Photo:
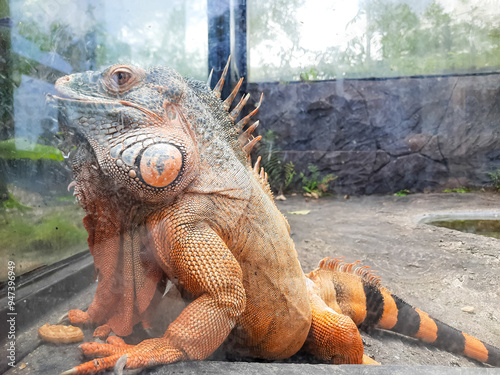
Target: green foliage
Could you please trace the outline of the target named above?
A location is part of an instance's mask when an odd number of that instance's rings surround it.
[[[84,213],[79,206],[75,204],[75,198],[71,196],[72,204],[66,200],[69,194],[62,199],[44,200],[44,204],[36,203],[38,194],[34,194],[20,188],[10,187],[15,193],[7,193],[8,199],[0,203],[0,258],[14,260],[20,274],[31,270],[43,265],[51,264],[64,258],[86,249],[86,243],[87,233],[83,226],[82,219]],[[0,269],[0,282],[6,280],[6,272]],[[19,200],[35,202],[31,208],[23,204]]]
[[[496,190],[500,192],[500,169],[497,169],[496,171],[488,173],[489,176],[492,182],[493,186]]]
[[[176,0],[168,2],[171,9],[164,23],[167,27],[163,27],[160,35],[154,36],[161,39],[161,49],[153,48],[147,43],[143,43],[138,53],[143,61],[142,65],[155,65],[159,63],[175,68],[181,75],[189,77],[195,75],[197,79],[206,81],[207,68],[206,59],[199,49],[194,49],[186,42],[188,39],[187,35],[188,26],[187,21],[190,10],[189,2]],[[129,56],[133,57],[132,52]]]
[[[250,31],[248,34],[248,45],[255,47],[260,45],[266,47],[259,52],[267,51],[265,54],[252,54],[253,65],[259,67],[250,70],[251,74],[250,79],[254,81],[264,79],[271,76],[281,81],[287,81],[286,74],[293,69],[290,64],[304,52],[300,45],[300,22],[297,16],[298,10],[305,2],[305,0],[285,0],[263,1],[261,0],[248,2],[248,28]],[[271,56],[273,60],[278,61],[276,65],[266,64],[266,58]],[[272,48],[268,48],[269,42],[279,40],[280,42],[272,45]]]
[[[292,182],[297,173],[296,173],[295,169],[295,165],[291,161],[287,163],[286,163],[284,167],[284,189],[288,188]]]
[[[409,195],[407,194],[411,194],[410,190],[406,189],[402,189],[404,190],[401,190],[395,193],[394,196],[396,196],[403,197]]]
[[[315,67],[311,67],[310,69],[300,74],[300,79],[303,81],[313,81],[318,80],[318,72]]]
[[[308,169],[310,173],[309,177],[302,172],[298,175],[302,183],[302,187],[305,192],[310,194],[314,194],[319,197],[325,194],[328,190],[328,186],[329,182],[334,181],[339,176],[334,176],[333,174],[329,174],[320,179],[320,174],[318,166],[312,164],[308,164]]]
[[[85,249],[85,241],[87,234],[83,227],[82,220],[83,213],[80,207],[73,203],[54,206],[50,205],[37,205],[33,208],[21,204],[17,198],[9,193],[9,199],[0,204],[0,258],[4,259],[8,258],[16,261],[25,272],[40,265],[48,264]],[[17,189],[17,194],[27,199],[31,198],[31,193]],[[0,280],[4,280],[5,274],[0,269]]]
[[[279,136],[274,130],[270,129],[271,130],[267,130],[263,135],[263,143],[267,148],[269,153],[272,149],[274,145],[273,144],[275,141]]]
[[[500,67],[500,31],[497,14],[491,14],[492,2],[478,3],[468,0],[457,1],[453,10],[447,10],[438,1],[428,2],[425,8],[411,2],[402,0],[361,0],[359,4],[357,15],[347,23],[345,35],[350,37],[346,43],[326,46],[318,50],[305,47],[301,38],[301,23],[296,10],[303,2],[271,2],[255,1],[249,12],[249,45],[260,53],[260,58],[251,61],[250,71],[251,79],[257,81],[268,81],[272,79],[281,81],[312,80],[320,79],[444,74],[486,71],[497,71]],[[280,40],[279,44],[269,40]],[[468,9],[466,17],[463,9]]]
[[[442,192],[447,193],[469,193],[470,191],[471,190],[465,187],[460,187],[458,188],[446,189]]]
[[[65,19],[51,17],[54,21],[48,23],[46,17],[40,18],[36,17],[36,13],[47,11],[47,5],[38,0],[28,4],[24,4],[25,9],[29,10],[30,15],[13,26],[21,37],[33,43],[34,47],[31,53],[34,59],[22,57],[21,55],[12,54],[13,59],[11,75],[11,79],[18,85],[22,75],[42,76],[47,74],[44,80],[50,81],[56,78],[55,73],[36,60],[41,57],[40,53],[49,53],[54,52],[65,60],[76,71],[89,69],[88,61],[94,59],[94,51],[90,43],[93,37],[100,33],[101,26],[96,22],[94,17],[87,12],[81,15],[80,22],[84,23],[88,29],[84,31],[78,31]]]
[[[7,209],[11,210],[16,209],[22,211],[31,210],[32,208],[28,206],[22,204],[17,200],[15,198],[11,193],[8,193],[9,197],[6,201],[0,202],[0,211],[3,209]]]
[[[268,175],[268,182],[272,190],[276,192],[280,195],[289,188],[296,175],[295,167],[292,162],[285,163],[282,156],[281,151],[275,144],[275,140],[279,137],[274,130],[269,130],[264,133],[256,153],[261,157],[261,165]]]
[[[75,201],[75,196],[73,195],[63,195],[65,196],[60,196],[55,198],[56,201],[62,203],[74,203]]]
[[[59,161],[63,161],[63,157],[61,151],[53,147],[44,145],[36,144],[24,138],[14,138],[3,141],[0,141],[0,158],[7,160],[12,159],[29,159],[33,160],[48,159]]]
[[[4,222],[0,226],[0,254],[4,255],[8,252],[15,251],[16,256],[23,256],[23,254],[36,252],[38,260],[42,253],[46,253],[66,251],[74,245],[84,245],[87,234],[81,223],[81,214],[76,206],[66,206],[65,210],[59,209],[54,209],[50,212],[40,215],[33,214],[28,216],[17,211],[12,211],[1,216]]]

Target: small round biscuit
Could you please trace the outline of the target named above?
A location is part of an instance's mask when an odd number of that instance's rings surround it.
[[[83,332],[80,328],[69,325],[70,326],[60,325],[51,325],[47,323],[38,329],[38,335],[42,340],[54,343],[70,343],[79,342],[83,341],[84,337]]]

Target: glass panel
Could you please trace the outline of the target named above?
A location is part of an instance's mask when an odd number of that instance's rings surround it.
[[[497,0],[422,0],[418,1],[396,0],[362,0],[355,2],[317,0],[269,1],[253,0],[248,2],[249,77],[251,81],[287,81],[366,77],[382,77],[499,71],[500,67],[500,8]]]
[[[45,104],[46,93],[54,93],[53,84],[58,77],[77,71],[96,69],[118,62],[131,62],[140,66],[170,65],[186,76],[207,79],[207,37],[206,2],[202,0],[184,1],[149,1],[147,8],[141,2],[92,0],[78,1],[13,0],[0,10],[0,47],[2,51],[0,83],[1,124],[0,143],[0,258],[15,261],[17,275],[54,262],[80,251],[87,251],[86,234],[82,224],[83,211],[77,205],[71,193],[66,188],[72,179],[71,165],[59,150],[56,136],[59,130],[57,122],[57,110]],[[8,270],[4,267],[0,272],[0,281],[6,280]]]

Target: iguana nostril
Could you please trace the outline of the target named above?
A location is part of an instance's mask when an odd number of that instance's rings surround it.
[[[166,144],[155,144],[147,148],[143,153],[140,162],[140,170],[143,180],[151,186],[158,187],[165,187],[172,183],[178,176],[182,167],[183,161],[182,155],[179,149],[174,145],[164,143]]]
[[[59,84],[63,84],[68,82],[72,79],[71,78],[70,76],[64,76],[60,78],[56,81],[56,85]]]

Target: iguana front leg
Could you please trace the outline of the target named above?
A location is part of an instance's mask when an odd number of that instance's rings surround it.
[[[179,285],[197,298],[185,308],[179,317],[171,324],[162,338],[146,340],[135,346],[128,346],[112,344],[86,343],[81,345],[83,353],[88,356],[107,356],[75,367],[64,374],[90,374],[113,367],[119,358],[126,354],[126,368],[138,368],[164,364],[186,359],[204,359],[219,347],[235,325],[237,317],[244,311],[246,299],[242,281],[242,271],[234,256],[217,234],[205,225],[174,225],[174,231],[162,232],[163,225],[159,225],[152,231],[158,258],[170,272],[169,276],[178,280]],[[166,233],[159,236],[159,232]]]

